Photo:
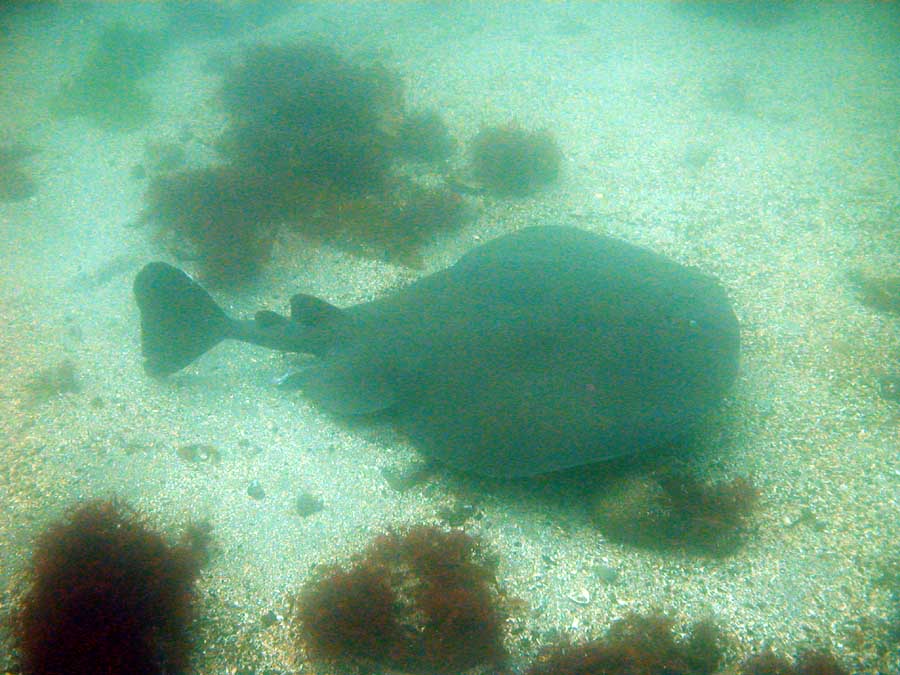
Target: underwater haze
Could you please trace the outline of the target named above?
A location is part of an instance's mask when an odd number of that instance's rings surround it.
[[[133,673],[103,640],[124,644],[145,673],[569,672],[548,654],[603,638],[626,654],[621,673],[763,673],[767,657],[795,674],[900,672],[900,3],[674,0],[647,2],[234,2],[3,3],[0,18],[0,673],[51,673],[46,657],[95,639],[89,667]],[[516,286],[490,264],[521,272],[518,259],[473,255],[449,285],[425,280],[492,240],[533,227],[573,228],[628,243],[620,256],[554,256],[552,240],[528,252],[527,283]],[[164,309],[195,311],[208,292],[226,316],[249,321],[199,336],[219,309],[164,328],[150,347],[134,280],[152,262],[181,284]],[[305,355],[286,338],[340,316],[364,317],[334,329],[341,359],[304,334]],[[628,629],[677,641],[668,662]],[[399,364],[420,376],[400,395],[385,385]],[[395,313],[443,318],[408,337]],[[93,607],[100,574],[112,578],[108,609]],[[682,284],[692,289],[675,309],[664,300]],[[448,335],[472,301],[474,320]],[[144,614],[133,604],[146,597],[163,598]],[[601,435],[627,448],[590,447]],[[626,404],[586,410],[598,397]],[[703,334],[708,302],[716,329]],[[381,298],[418,298],[419,308]],[[563,315],[573,335],[553,332]]]

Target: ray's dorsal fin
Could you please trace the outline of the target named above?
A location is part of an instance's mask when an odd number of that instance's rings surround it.
[[[343,310],[315,296],[304,294],[296,294],[291,299],[290,303],[292,320],[307,326],[314,326],[342,316]]]
[[[288,319],[278,313],[268,310],[260,310],[255,313],[254,320],[261,329],[269,329],[277,327],[283,327],[286,322],[288,322]]]

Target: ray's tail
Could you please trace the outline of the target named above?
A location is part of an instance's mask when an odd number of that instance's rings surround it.
[[[231,336],[231,321],[209,294],[186,273],[166,263],[154,262],[146,265],[137,275],[134,282],[134,292],[141,316],[141,341],[145,372],[154,376],[165,376],[182,369],[224,339]]]

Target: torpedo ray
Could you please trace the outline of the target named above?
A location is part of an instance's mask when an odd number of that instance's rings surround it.
[[[715,279],[650,251],[617,239],[566,227],[532,227],[508,234],[471,250],[455,264],[380,299],[341,309],[308,295],[293,297],[290,318],[266,311],[245,322],[228,317],[188,275],[163,263],[150,263],[135,279],[135,293],[142,316],[142,343],[147,371],[164,376],[187,365],[222,339],[237,339],[281,350],[314,354],[314,364],[290,379],[315,403],[333,414],[351,416],[384,412],[430,458],[460,470],[501,477],[536,475],[657,448],[690,434],[727,392],[737,373],[740,347],[739,326],[725,292]]]

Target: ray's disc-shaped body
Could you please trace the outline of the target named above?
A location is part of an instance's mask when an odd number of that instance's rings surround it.
[[[723,396],[737,373],[740,329],[726,296],[714,279],[623,241],[568,228],[530,228],[495,240],[470,252],[452,267],[427,277],[390,297],[344,310],[352,324],[348,339],[339,340],[310,374],[305,391],[328,409],[353,413],[352,390],[389,398],[397,423],[431,457],[459,469],[495,476],[535,475],[661,446],[682,436]]]
[[[339,415],[361,415],[388,410],[398,426],[416,442],[424,454],[452,467],[487,475],[510,477],[545,473],[660,447],[692,431],[704,414],[719,402],[736,376],[739,356],[739,326],[726,295],[714,279],[625,241],[564,227],[534,227],[500,237],[469,252],[455,264],[382,299],[341,309],[305,295],[294,298],[291,320],[268,314],[249,329],[230,319],[219,320],[216,339],[232,337],[291,351],[307,351],[319,357],[298,379],[307,396],[323,408]],[[148,366],[169,373],[209,347],[208,339],[177,358],[161,348],[161,338],[146,321],[142,324]],[[145,320],[157,303],[154,288],[174,285],[158,270],[134,285]],[[207,306],[205,315],[218,316]]]

